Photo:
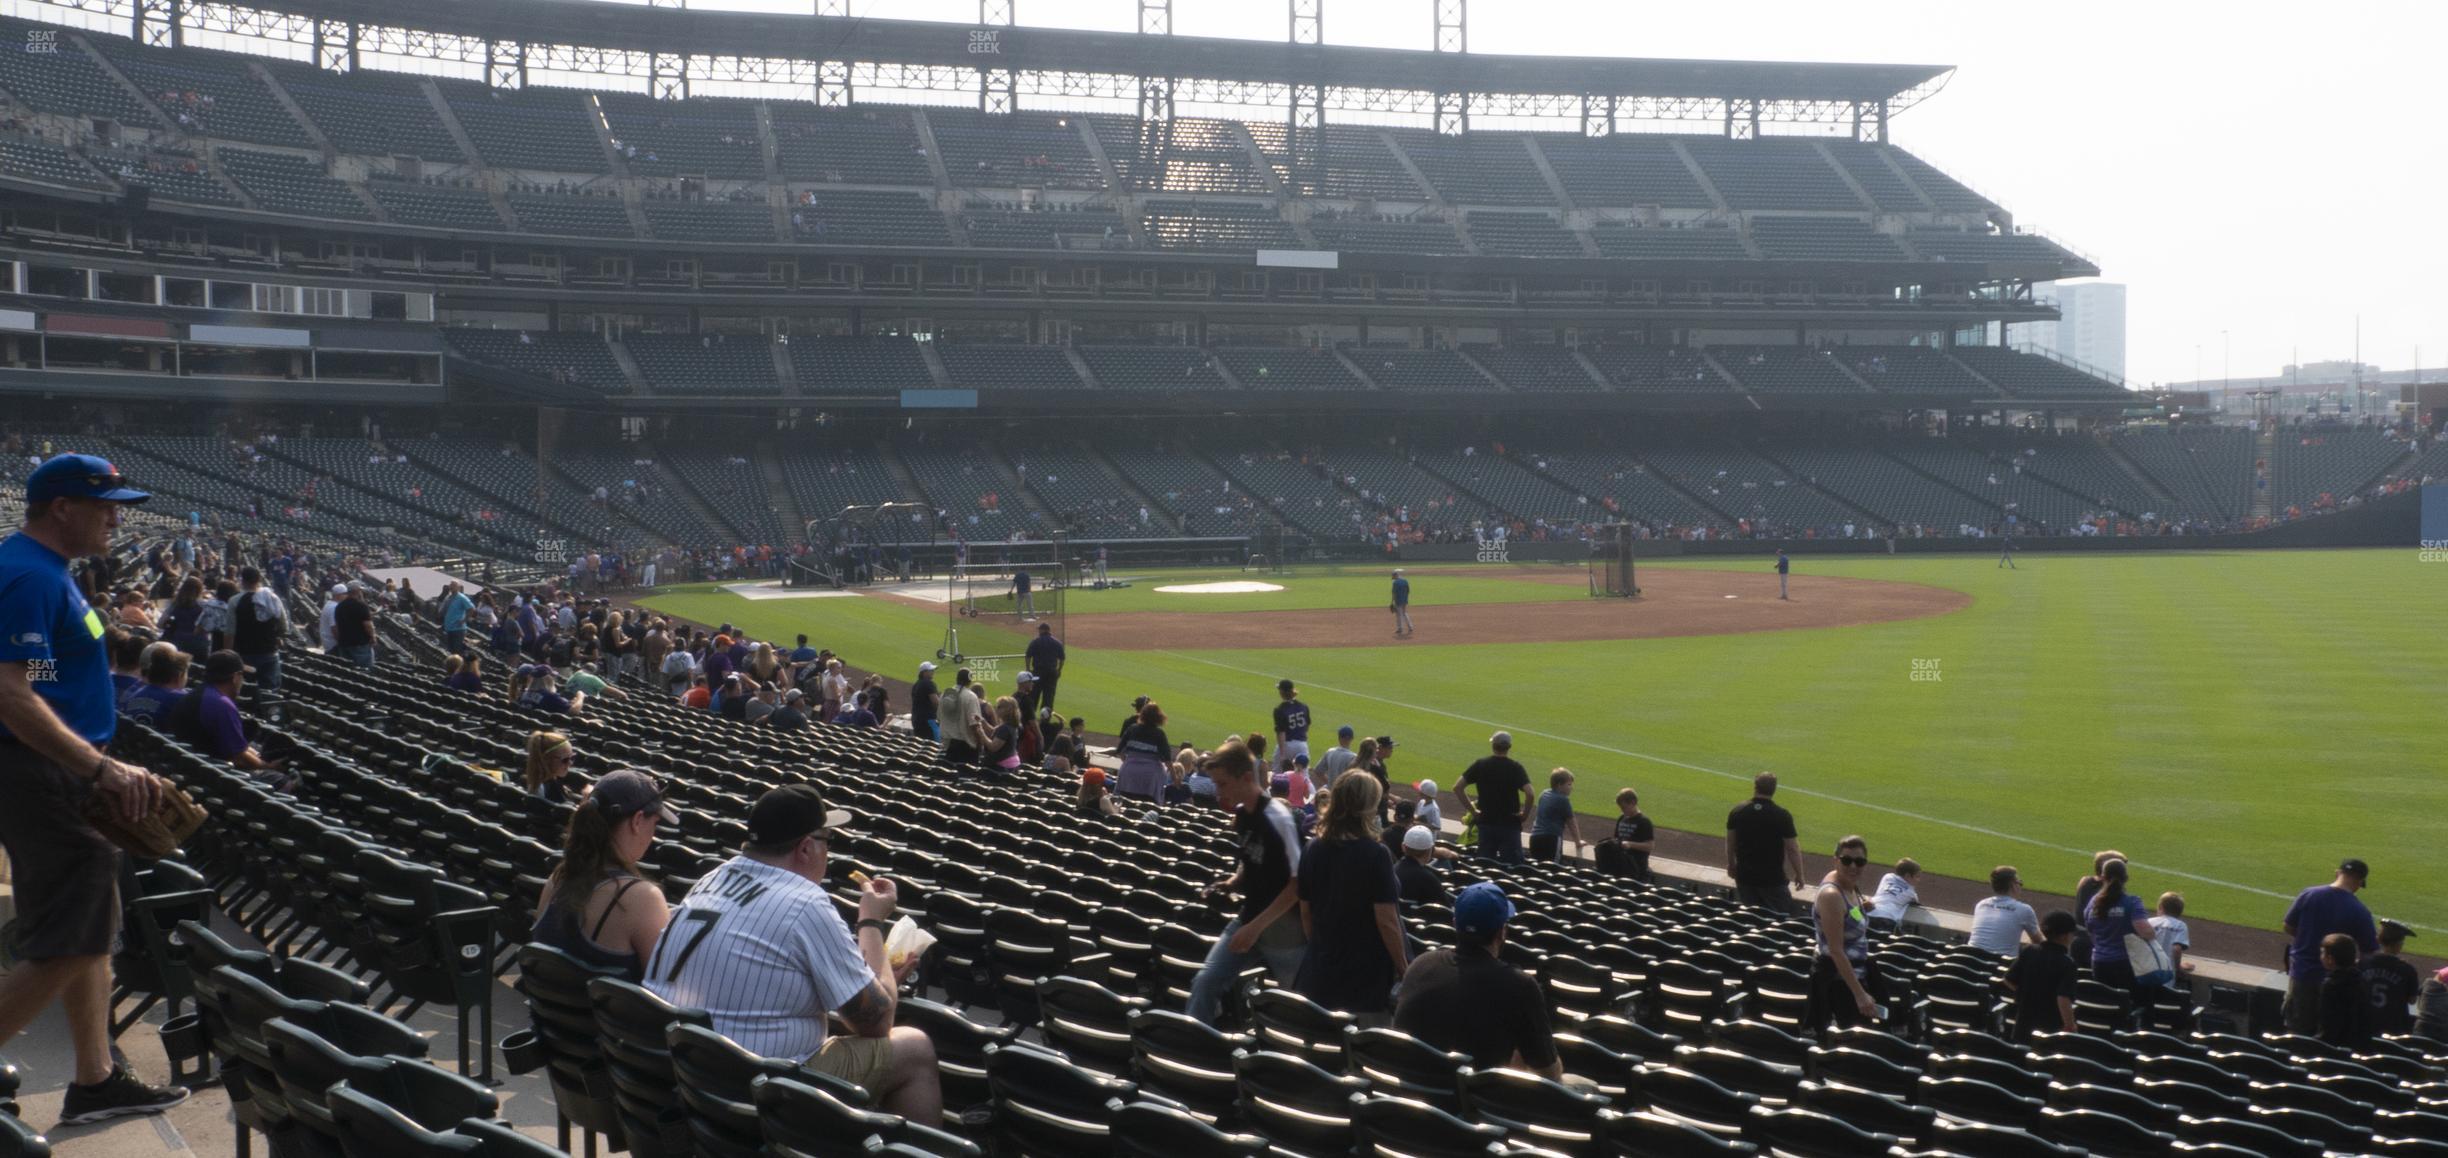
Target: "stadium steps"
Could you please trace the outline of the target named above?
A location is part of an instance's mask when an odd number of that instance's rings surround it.
[[[222,165],[216,151],[199,150],[205,173],[215,180],[237,200],[238,204],[246,208],[258,210],[262,208],[251,191],[241,183],[234,180]]]
[[[1835,172],[1839,179],[1856,198],[1860,200],[1865,208],[1874,213],[1879,212],[1879,206],[1875,198],[1859,183],[1858,179],[1841,164],[1825,142],[1813,140],[1811,144],[1814,151],[1828,168]]]
[[[874,449],[893,481],[907,501],[922,502],[932,512],[944,509],[920,484],[915,474],[894,447],[880,442]]]
[[[2258,477],[2251,504],[2250,514],[2254,520],[2266,521],[2272,516],[2275,487],[2270,472],[2274,469],[2275,455],[2275,434],[2268,426],[2264,425],[2256,434],[2254,445],[2254,455]]]
[[[779,170],[779,143],[774,131],[771,108],[766,102],[758,101],[754,107],[754,117],[757,128],[761,158],[761,166],[768,188],[780,191],[784,203],[788,202],[788,187]],[[786,219],[778,225],[779,236],[789,236],[789,231],[779,227],[788,223]]]
[[[1522,144],[1558,206],[1568,214],[1574,208],[1574,204],[1566,188],[1543,150],[1539,147],[1535,134],[1524,134],[1521,139]],[[1575,231],[1586,251],[1593,250],[1593,245],[1586,236]],[[1589,252],[1589,256],[1596,256],[1595,252]]]
[[[1893,154],[1889,149],[1882,147],[1876,153],[1882,163],[1886,165],[1907,188],[1926,205],[1933,209],[1937,209],[1937,203],[1905,167],[1895,160]]]
[[[911,108],[910,113],[915,135],[918,140],[936,189],[952,189],[953,184],[943,163],[942,152],[932,132],[931,122],[923,109]]]
[[[1591,359],[1576,346],[1571,352],[1573,360],[1591,380],[1597,384],[1597,388],[1602,391],[1614,391],[1615,387]]]
[[[672,469],[660,445],[652,448],[653,468],[670,492],[680,498],[694,516],[706,524],[727,531],[735,543],[753,543],[756,538],[707,499],[685,472]]]
[[[788,345],[782,342],[770,342],[768,347],[783,397],[797,397],[800,392],[794,365],[788,355]]]
[[[781,464],[779,450],[774,439],[766,438],[755,441],[750,454],[778,517],[789,532],[803,533],[807,521],[800,509]]]
[[[1268,193],[1280,197],[1288,195],[1281,176],[1257,143],[1246,122],[1238,119],[1232,119],[1227,122],[1235,139],[1245,151],[1253,172],[1263,183]],[[1306,237],[1306,231],[1302,230],[1306,242],[1314,246],[1314,239]],[[1300,228],[1296,220],[1295,229]]]
[[[1067,345],[1061,348],[1063,355],[1083,384],[1090,388],[1102,388],[1103,384],[1098,379],[1087,362],[1075,349]]]
[[[1871,452],[1923,479],[1935,487],[1961,496],[1986,509],[1994,515],[2002,517],[2004,510],[1996,500],[1958,486],[1937,475],[1923,469],[1909,460],[1880,448]]]
[[[1455,478],[1437,469],[1427,461],[1419,458],[1412,458],[1408,461],[1413,468],[1447,486],[1454,494],[1462,496],[1483,510],[1501,512],[1510,517],[1526,520],[1530,517],[1523,512],[1513,510],[1464,484]]]
[[[640,539],[657,547],[679,547],[678,542],[616,503],[607,508],[598,508],[614,534],[603,536],[581,533],[574,533],[575,542],[603,542],[618,543],[628,541],[617,531],[625,529]],[[594,487],[586,485],[544,456],[534,455],[539,486],[561,488],[581,496],[592,496]],[[719,526],[723,524],[709,520],[709,525]]]
[[[556,531],[574,543],[597,544],[604,542],[600,537],[555,519],[531,498],[525,500],[515,499],[490,487],[479,477],[454,470],[447,464],[428,459],[420,454],[416,440],[404,439],[393,445],[416,465],[425,470],[444,475],[468,490],[504,509],[515,511],[534,522],[538,527]],[[575,487],[574,481],[556,471],[549,471],[538,458],[538,478],[542,484]],[[666,545],[667,541],[649,530],[648,537],[659,545]]]
[[[1795,469],[1769,450],[1760,447],[1745,445],[1743,449],[1774,467],[1792,480],[1794,485],[1801,486],[1862,517],[1867,523],[1900,526],[1900,520],[1869,508],[1845,496],[1820,485],[1812,478]]]
[[[1947,363],[1986,387],[1998,397],[2009,398],[2014,396],[1994,379],[1980,372],[1968,362],[1960,358],[1955,357],[1950,349],[1944,353]]]
[[[195,137],[178,129],[178,121],[166,113],[143,88],[125,75],[109,55],[99,51],[90,42],[78,37],[77,45],[92,65],[115,81],[142,107],[171,131],[183,137]]]
[[[336,155],[339,151],[322,129],[304,110],[280,82],[275,74],[258,61],[249,60],[244,63],[247,71],[270,92],[275,101],[295,120],[310,141],[328,157]]]
[[[1161,501],[1123,471],[1098,447],[1090,442],[1081,442],[1077,448],[1082,457],[1091,462],[1133,501],[1146,508],[1152,519],[1160,522],[1175,534],[1186,534],[1186,528],[1171,504]]]
[[[1095,164],[1107,190],[1122,193],[1128,188],[1120,179],[1118,173],[1087,116],[1072,117],[1072,127]],[[1139,231],[1138,223],[1144,216],[1135,205],[1125,205],[1123,216],[1129,226],[1134,245],[1143,247],[1143,239]]]
[[[441,523],[455,525],[456,515],[410,497],[377,491],[330,472],[303,458],[289,453],[279,443],[266,443],[258,447],[262,453],[319,477],[321,484],[351,491],[421,513]],[[469,538],[458,545],[490,550],[523,549],[529,545],[474,527],[460,527]]]
[[[934,385],[938,387],[947,387],[953,384],[949,370],[942,361],[932,342],[916,342],[917,349]]]
[[[622,372],[632,394],[645,395],[652,393],[647,379],[641,368],[621,341],[607,339],[606,344]],[[633,204],[630,209],[634,218],[636,211]]]
[[[1659,484],[1680,496],[1694,507],[1718,521],[1718,525],[1729,529],[1743,521],[1713,501],[1705,494],[1686,486],[1676,478],[1672,472],[1662,469],[1644,453],[1636,453],[1631,456],[1639,463],[1645,473]],[[1559,480],[1552,480],[1573,489]]]
[[[1347,351],[1338,346],[1331,350],[1338,363],[1363,383],[1366,390],[1381,391],[1386,389],[1372,377],[1360,364],[1350,357]]]
[[[1471,355],[1466,348],[1457,345],[1453,351],[1461,360],[1497,386],[1500,391],[1511,393],[1516,392],[1513,386]]]
[[[1063,525],[1051,506],[1018,473],[1004,449],[999,444],[981,448],[1002,490],[1020,496],[1022,504],[1037,522],[1045,526],[1058,526]]]
[[[1450,205],[1443,193],[1391,135],[1380,133],[1380,141],[1393,156],[1404,170],[1430,198],[1434,206],[1441,207]]]
[[[1680,141],[1671,141],[1673,151],[1695,182],[1708,196],[1715,209],[1722,213],[1731,211],[1729,204],[1699,162]],[[1745,230],[1742,236],[1752,258],[1756,260],[1761,256]]]
[[[2105,455],[2138,484],[2159,504],[2158,510],[2173,511],[2179,506],[2172,492],[2154,476],[2126,454],[2113,440],[2101,440],[2100,445]]]
[[[449,136],[454,146],[473,164],[481,165],[484,154],[478,150],[471,136],[457,117],[437,85],[427,81],[419,83],[419,90],[428,101],[437,119]]]

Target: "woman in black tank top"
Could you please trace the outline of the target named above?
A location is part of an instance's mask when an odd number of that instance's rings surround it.
[[[661,891],[638,876],[635,865],[654,841],[657,820],[674,820],[652,779],[639,771],[619,770],[602,776],[572,812],[562,860],[545,888],[530,940],[563,951],[591,966],[639,980],[645,951],[659,936],[669,914]]]

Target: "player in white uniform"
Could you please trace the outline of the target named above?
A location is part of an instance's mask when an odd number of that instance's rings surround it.
[[[828,809],[811,785],[793,784],[767,791],[752,808],[748,821],[751,837],[739,854],[699,880],[675,910],[645,968],[645,987],[676,1006],[707,1010],[714,1029],[759,1056],[797,1060],[865,1086],[884,1110],[930,1126],[942,1121],[936,1054],[922,1030],[893,1025],[899,981],[914,961],[894,970],[883,948],[898,892],[888,879],[869,880],[861,891],[857,932],[852,934],[824,889],[830,831],[848,822],[848,812]],[[838,1012],[853,1036],[828,1037],[826,1016]]]

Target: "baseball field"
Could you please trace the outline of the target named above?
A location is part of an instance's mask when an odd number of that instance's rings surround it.
[[[2437,642],[2448,570],[2419,565],[2412,550],[2024,556],[2008,571],[1986,556],[1797,558],[1790,601],[1780,602],[1769,560],[1644,563],[1642,600],[1590,600],[1581,568],[1502,565],[1412,568],[1416,639],[1392,639],[1385,570],[1134,574],[1124,590],[1070,592],[1065,629],[1072,652],[1057,706],[1110,734],[1140,693],[1164,705],[1172,737],[1209,747],[1231,733],[1268,729],[1276,679],[1293,678],[1316,716],[1320,750],[1340,723],[1396,738],[1395,779],[1451,781],[1502,727],[1533,772],[1572,767],[1580,811],[1611,814],[1615,788],[1632,783],[1661,826],[1714,833],[1758,770],[1778,771],[1807,852],[1823,855],[1846,832],[1866,834],[1877,861],[1910,854],[1941,874],[1978,878],[2005,861],[2048,889],[2070,889],[2096,848],[2117,847],[2134,858],[2136,892],[2185,891],[2197,917],[2274,929],[2290,896],[2351,854],[2372,862],[2371,905],[2428,933],[2448,929],[2448,892],[2437,888],[2437,829],[2448,809],[2441,721],[2448,671]],[[907,679],[942,644],[946,611],[897,597],[760,600],[704,586],[664,591],[646,604],[705,623],[731,622],[764,639],[806,633],[855,665]],[[1021,637],[982,621],[964,621],[963,652],[1017,653]],[[1244,579],[1280,585],[1281,591],[1235,594],[1164,593],[1158,586]],[[1008,692],[1018,666],[1005,660],[990,686]]]

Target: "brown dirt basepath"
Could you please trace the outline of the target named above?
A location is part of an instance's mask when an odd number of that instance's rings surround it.
[[[1069,615],[1065,643],[1070,647],[1110,650],[1160,650],[1176,648],[1340,648],[1428,643],[1433,644],[1539,643],[1708,635],[1861,625],[1945,614],[1970,605],[1971,597],[1963,592],[1919,584],[1819,576],[1792,576],[1790,601],[1779,601],[1773,572],[1660,569],[1642,578],[1640,598],[1413,607],[1414,635],[1405,641],[1392,638],[1390,613],[1381,608],[1268,611],[1119,612]],[[1532,581],[1583,584],[1578,574]]]

